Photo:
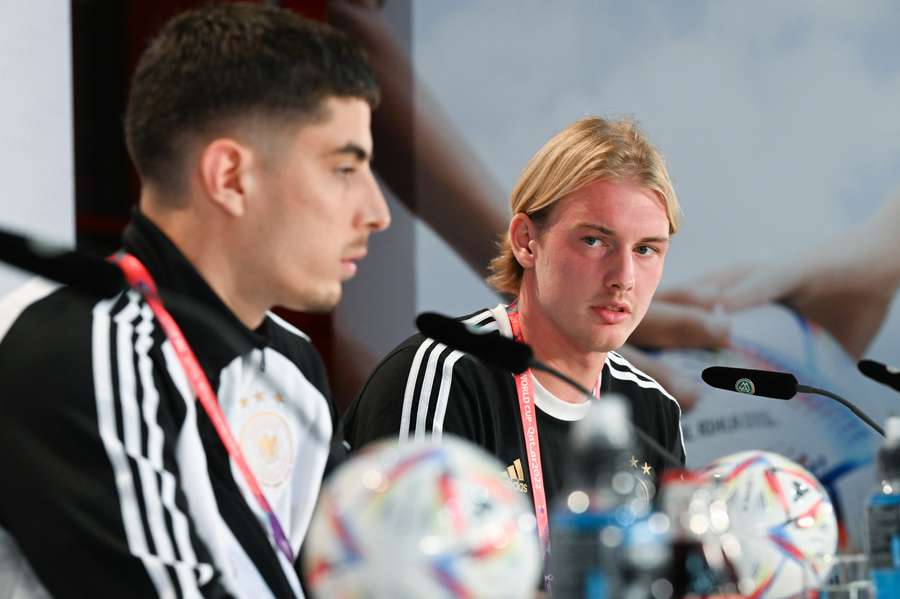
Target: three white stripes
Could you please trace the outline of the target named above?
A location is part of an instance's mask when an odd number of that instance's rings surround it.
[[[622,366],[626,367],[637,374],[650,380],[643,380],[639,379],[633,373],[624,373],[613,368],[609,368],[610,373],[613,377],[623,380],[634,382],[639,386],[643,388],[648,388],[657,390],[674,402],[678,410],[679,437],[681,442],[682,452],[686,454],[682,425],[682,411],[679,404],[676,399],[654,380],[636,367],[629,361],[616,352],[608,352],[608,359]]]
[[[131,552],[141,559],[160,597],[174,597],[178,595],[165,566],[174,567],[183,596],[200,597],[195,571],[198,565],[191,543],[187,517],[175,506],[175,479],[171,472],[165,471],[163,461],[163,433],[157,421],[159,398],[153,379],[153,365],[148,353],[152,343],[152,313],[147,305],[141,309],[136,295],[130,291],[128,304],[115,316],[119,393],[122,409],[124,445],[118,437],[111,367],[110,328],[110,312],[117,299],[100,302],[93,310],[93,369],[100,435],[113,469],[120,502],[123,523]],[[146,512],[141,514],[135,482],[128,457],[136,461]],[[147,455],[142,452],[141,420],[148,430]],[[150,553],[145,533],[144,515],[155,547],[155,554]],[[175,535],[174,544],[166,525],[165,512],[170,514]],[[141,320],[137,328],[137,342],[131,343],[135,330],[131,324],[140,314]],[[137,392],[138,377],[144,397],[139,407]],[[161,476],[162,490],[157,483],[157,473]],[[137,355],[137,374],[134,368],[134,355]],[[182,559],[176,558],[175,544]]]
[[[416,384],[426,353],[430,351],[422,384],[418,397],[414,435],[416,441],[424,440],[427,433],[427,415],[438,363],[440,356],[447,347],[443,344],[435,343],[433,339],[426,338],[420,345],[413,359],[404,393],[399,439],[402,443],[410,439],[411,414]],[[465,354],[455,350],[445,357],[441,373],[441,381],[437,398],[431,433],[432,441],[439,442],[442,436],[443,426],[452,379],[452,373],[455,363]],[[674,402],[679,411],[679,434],[684,452],[684,441],[681,429],[681,408],[677,401],[660,385],[616,352],[608,352],[608,359],[632,372],[625,372],[609,367],[610,375],[618,379],[632,382],[643,388],[657,390]],[[466,324],[472,324],[480,321],[491,314],[491,310],[485,310],[463,321]],[[478,329],[486,332],[498,330],[499,326],[496,320],[491,320]],[[649,380],[640,379],[637,375],[642,376]]]
[[[413,359],[404,392],[399,441],[404,442],[410,440],[410,426],[412,422],[412,409],[417,379],[426,353],[430,350],[421,387],[418,396],[414,434],[414,439],[419,442],[427,437],[427,415],[437,371],[437,365],[443,352],[448,349],[445,344],[435,343],[433,339],[426,338],[420,345]],[[465,354],[454,349],[446,357],[443,363],[432,425],[432,440],[438,442],[442,439],[443,423],[452,382],[452,373],[455,363]],[[466,324],[473,324],[492,314],[488,309],[462,321]],[[492,320],[478,329],[486,332],[498,329],[497,322]]]

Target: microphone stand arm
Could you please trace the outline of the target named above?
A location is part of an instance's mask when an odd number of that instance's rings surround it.
[[[592,393],[569,376],[543,363],[532,357],[529,360],[528,365],[530,369],[542,371],[547,373],[561,380],[580,392],[591,400],[596,399]],[[667,462],[676,468],[683,468],[681,461],[660,445],[658,442],[645,432],[637,427],[629,419],[629,424],[634,434],[650,447]]]
[[[833,399],[847,408],[870,427],[883,437],[885,436],[885,433],[881,426],[880,426],[860,409],[847,400],[835,394],[825,390],[814,387],[798,384],[797,391],[799,392],[822,395]]]

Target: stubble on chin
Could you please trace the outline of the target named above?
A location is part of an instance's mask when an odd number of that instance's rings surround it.
[[[340,284],[332,286],[320,286],[313,288],[304,289],[294,293],[289,302],[286,302],[280,305],[291,310],[311,314],[323,314],[332,312],[337,306],[342,296],[342,288]]]
[[[340,301],[342,296],[342,288],[339,283],[334,289],[320,290],[314,296],[311,300],[310,306],[306,311],[314,313],[327,313],[331,312],[336,308]]]

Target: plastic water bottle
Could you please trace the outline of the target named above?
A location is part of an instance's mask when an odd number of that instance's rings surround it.
[[[666,590],[658,595],[675,599],[690,599],[711,596],[737,596],[740,585],[734,561],[738,556],[740,549],[727,533],[730,522],[725,503],[715,497],[714,486],[704,475],[684,470],[668,470],[664,476],[661,486],[662,513],[666,516],[670,529],[670,551]]]
[[[870,498],[867,508],[867,551],[872,580],[878,599],[900,597],[900,417],[890,417],[887,423],[885,441],[877,456],[877,472],[881,482],[874,495]]]
[[[565,473],[565,486],[555,500],[551,510],[550,528],[551,540],[550,571],[552,575],[551,589],[554,599],[604,599],[622,597],[623,545],[628,527],[647,509],[646,501],[637,493],[637,483],[628,462],[633,451],[630,418],[627,405],[619,396],[606,395],[601,399],[593,402],[587,416],[577,423],[570,434],[568,467]]]

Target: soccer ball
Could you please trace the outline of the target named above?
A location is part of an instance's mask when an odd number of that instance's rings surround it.
[[[527,596],[537,590],[541,561],[534,517],[524,496],[502,477],[504,466],[475,445],[444,435],[441,444],[381,442],[367,448],[339,468],[325,483],[307,538],[304,559],[306,579],[316,596],[332,598],[505,597]]]
[[[705,471],[717,488],[717,497],[726,502],[731,525],[730,532],[740,543],[740,557],[735,566],[742,581],[741,590],[744,595],[762,599],[783,599],[800,595],[806,590],[818,588],[828,575],[837,546],[838,532],[834,510],[828,495],[817,479],[804,468],[780,455],[764,451],[744,451],[721,458],[712,463]]]

